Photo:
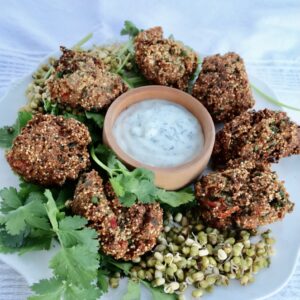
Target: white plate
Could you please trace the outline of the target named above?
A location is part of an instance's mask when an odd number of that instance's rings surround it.
[[[274,164],[273,168],[278,172],[280,179],[285,180],[286,187],[290,194],[291,198],[296,204],[294,212],[286,217],[283,222],[279,222],[267,227],[272,229],[273,235],[276,239],[276,254],[272,259],[271,267],[258,273],[254,283],[246,287],[242,287],[237,281],[231,281],[230,287],[216,287],[213,293],[205,295],[204,299],[240,300],[242,295],[243,300],[264,299],[278,292],[287,282],[293,273],[296,265],[300,246],[300,224],[299,220],[300,210],[300,204],[298,198],[300,194],[299,176],[300,164],[300,155],[288,158],[282,159],[279,164]],[[52,273],[48,268],[49,259],[55,254],[56,248],[49,251],[39,251],[26,254],[21,256],[15,255],[6,255],[0,254],[0,259],[20,273],[26,280],[29,285],[43,278],[49,277]],[[0,123],[0,127],[11,124],[15,121],[17,113],[20,107],[26,103],[25,90],[28,85],[31,81],[31,75],[28,75],[18,82],[14,84],[0,102],[0,110],[1,114]],[[17,186],[18,181],[8,165],[4,157],[4,151],[0,149],[0,188],[7,186]],[[101,299],[121,299],[126,289],[126,280],[122,280],[120,287],[116,290],[112,290]],[[258,95],[254,93],[256,101],[255,109],[260,109],[267,108],[274,109],[282,109],[268,102],[267,102]],[[272,91],[262,82],[254,78],[250,78],[252,82],[267,94],[276,97]],[[300,112],[293,112],[291,115],[296,122],[300,123]],[[150,295],[148,291],[143,290],[142,299],[151,299]],[[47,62],[46,58],[43,63]],[[190,295],[190,291],[186,294]]]

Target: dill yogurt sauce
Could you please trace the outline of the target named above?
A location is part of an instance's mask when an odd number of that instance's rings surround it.
[[[190,161],[202,150],[204,143],[204,136],[201,126],[195,116],[182,106],[178,104],[165,100],[159,99],[149,99],[133,104],[126,109],[119,115],[114,124],[113,130],[113,134],[120,148],[128,155],[134,159],[144,164],[155,167],[174,167]]]

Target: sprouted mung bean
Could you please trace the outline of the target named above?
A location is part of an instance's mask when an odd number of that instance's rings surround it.
[[[190,211],[185,214],[178,213],[175,215],[168,213],[164,222],[164,230],[158,240],[158,244],[152,252],[142,257],[140,261],[135,262],[131,270],[131,277],[136,280],[140,279],[150,281],[153,287],[162,287],[166,293],[175,293],[180,295],[190,286],[195,287],[192,293],[192,297],[199,298],[206,292],[211,292],[215,285],[228,285],[230,279],[238,279],[243,286],[254,281],[254,275],[260,270],[269,266],[270,262],[270,257],[273,253],[272,246],[275,240],[270,237],[270,230],[262,233],[258,242],[253,242],[251,239],[253,235],[258,235],[252,232],[230,230],[222,232],[216,229],[210,227],[206,227],[199,218],[194,216]]]

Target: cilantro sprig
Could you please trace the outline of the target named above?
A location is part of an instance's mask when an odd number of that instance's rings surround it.
[[[51,224],[52,230],[55,234],[61,247],[57,254],[50,260],[50,267],[53,271],[53,277],[49,279],[43,280],[33,285],[32,289],[37,295],[30,297],[29,300],[50,299],[80,299],[95,300],[99,298],[102,292],[96,284],[98,268],[100,263],[99,244],[96,231],[85,226],[88,221],[80,216],[68,217],[63,216],[58,209],[50,191],[46,190],[44,194],[48,201],[45,206],[48,218]]]
[[[104,286],[99,284],[98,277],[98,269],[100,265],[100,260],[98,235],[96,231],[86,226],[87,220],[79,216],[66,216],[64,212],[59,209],[58,205],[64,208],[60,203],[65,202],[70,193],[67,189],[55,190],[51,191],[30,183],[21,183],[19,191],[14,188],[5,188],[0,191],[0,195],[1,199],[0,204],[0,251],[5,253],[16,252],[22,254],[28,251],[40,250],[44,249],[49,250],[54,240],[58,241],[60,247],[57,253],[50,261],[50,267],[53,273],[53,278],[42,280],[32,286],[32,290],[37,294],[28,299],[34,300],[45,299],[78,299],[78,297],[89,300],[97,300],[101,294],[108,290]],[[102,279],[102,283],[106,280],[103,273]],[[56,201],[54,200],[53,195],[56,195]]]
[[[151,203],[157,201],[172,207],[176,207],[190,202],[194,200],[194,195],[191,190],[171,191],[166,191],[155,186],[154,181],[154,174],[152,171],[142,168],[137,168],[131,171],[129,171],[123,163],[117,159],[113,152],[102,145],[101,145],[96,148],[92,147],[91,150],[91,156],[96,164],[106,171],[110,178],[110,182],[121,203],[125,206],[129,207],[138,201],[144,203]],[[103,163],[96,154],[100,154],[107,163]]]

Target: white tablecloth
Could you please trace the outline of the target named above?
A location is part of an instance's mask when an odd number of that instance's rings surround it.
[[[219,1],[215,0],[205,1],[187,1],[145,0],[105,1],[59,0],[45,1],[26,0],[20,1],[12,0],[8,1],[0,0],[0,97],[4,93],[12,81],[33,70],[43,56],[57,49],[59,45],[71,46],[90,31],[96,31],[96,39],[98,43],[116,40],[124,20],[129,19],[142,28],[158,25],[162,25],[167,35],[173,33],[176,38],[181,40],[195,49],[200,53],[211,54],[219,52],[235,51],[242,55],[246,62],[248,71],[265,81],[272,87],[281,100],[299,107],[300,91],[300,0],[288,1],[266,1],[262,0],[246,1]],[[4,263],[0,262],[0,300],[21,300],[26,299],[30,292],[23,278]],[[296,271],[286,287],[271,299],[278,300],[293,300],[300,299],[300,263]]]

